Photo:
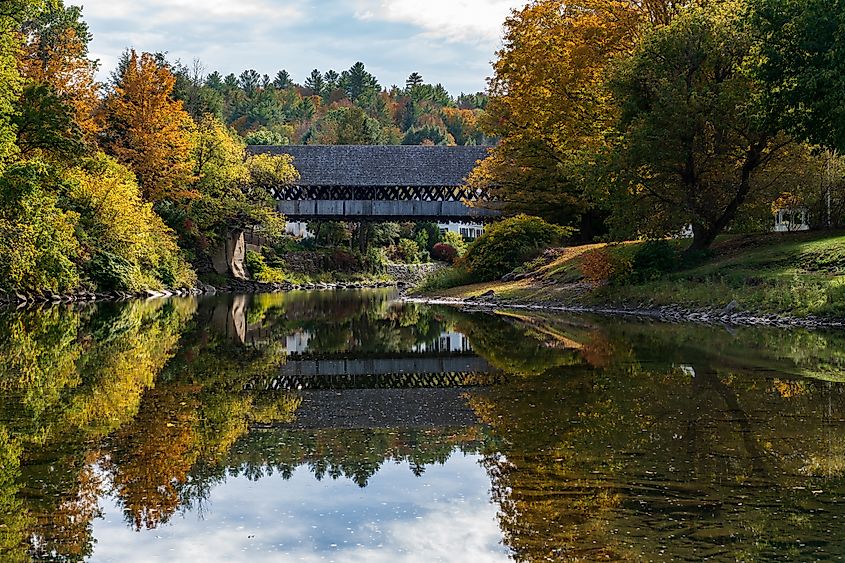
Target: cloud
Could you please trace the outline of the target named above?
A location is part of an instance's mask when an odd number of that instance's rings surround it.
[[[501,26],[510,8],[521,5],[520,0],[325,0],[78,0],[84,7],[83,14],[94,36],[90,53],[101,61],[100,79],[106,79],[124,48],[133,47],[140,51],[167,52],[169,59],[188,63],[198,57],[209,70],[238,74],[249,67],[272,76],[283,67],[298,81],[303,81],[313,68],[342,71],[358,61],[363,61],[383,85],[402,84],[411,72],[421,72],[428,81],[444,84],[453,94],[483,90],[490,63],[500,42]]]
[[[332,560],[354,563],[426,563],[433,561],[505,562],[509,559],[497,521],[496,507],[488,498],[489,480],[477,456],[464,456],[456,451],[445,465],[428,466],[422,477],[415,477],[407,464],[386,463],[363,490],[347,479],[317,481],[306,466],[300,467],[288,481],[277,475],[252,481],[240,476],[215,487],[201,519],[194,511],[173,518],[170,523],[157,529],[134,532],[123,521],[121,510],[111,498],[103,499],[104,519],[95,521],[93,532],[97,540],[92,562],[145,563],[149,561],[202,561],[206,563],[300,561],[311,563]]]
[[[358,0],[358,9],[355,16],[365,20],[377,20],[410,24],[421,28],[430,36],[456,42],[471,42],[488,44],[497,41],[501,35],[503,22],[513,8],[520,6],[522,2],[511,0],[427,0],[424,4],[416,0]]]

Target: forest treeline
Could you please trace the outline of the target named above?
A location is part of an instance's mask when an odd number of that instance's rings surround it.
[[[258,228],[271,240],[283,234],[284,218],[275,212],[268,187],[293,180],[297,174],[288,156],[247,156],[246,144],[320,143],[325,144],[476,144],[490,142],[480,131],[478,118],[487,98],[480,94],[452,98],[441,85],[427,85],[419,74],[412,74],[403,88],[384,89],[360,62],[344,72],[314,72],[300,86],[283,70],[272,79],[251,69],[238,75],[204,74],[198,61],[188,66],[157,53],[125,52],[106,83],[97,82],[98,64],[87,50],[92,36],[79,7],[65,5],[61,0],[16,0],[3,3],[0,13],[0,245],[0,292],[48,295],[83,290],[138,292],[145,289],[190,287],[196,280],[195,270],[209,270],[210,255],[233,229]]]

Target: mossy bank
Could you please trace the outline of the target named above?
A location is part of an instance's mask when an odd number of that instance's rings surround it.
[[[607,312],[632,312],[674,317],[696,315],[707,320],[734,319],[754,319],[774,324],[803,320],[813,324],[839,324],[845,317],[845,232],[824,232],[820,233],[782,233],[752,236],[725,236],[715,244],[710,254],[685,263],[681,240],[663,243],[663,252],[643,252],[647,243],[599,244],[546,250],[542,256],[496,281],[446,288],[436,278],[420,288],[416,297],[504,305],[540,306]],[[636,263],[641,254],[652,254],[650,263]]]

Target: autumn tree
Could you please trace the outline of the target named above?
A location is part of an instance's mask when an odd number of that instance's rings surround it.
[[[284,228],[284,218],[275,211],[271,188],[292,182],[297,175],[289,156],[258,155],[247,157],[243,140],[214,117],[207,115],[198,122],[193,152],[195,165],[194,174],[197,179],[195,188],[200,196],[191,202],[184,218],[190,225],[182,225],[183,233],[194,237],[200,248],[216,244],[232,230],[260,227],[269,235],[278,235]]]
[[[20,63],[22,76],[31,84],[28,97],[44,92],[37,97],[42,100],[49,100],[51,96],[69,105],[71,109],[70,113],[81,140],[92,146],[100,129],[95,117],[95,112],[100,102],[99,95],[100,87],[95,78],[99,63],[89,58],[88,46],[92,38],[87,25],[82,19],[81,8],[74,6],[66,7],[60,2],[50,3],[23,24],[22,33],[25,41]]]
[[[196,196],[190,185],[193,179],[192,145],[193,123],[180,101],[174,101],[171,97],[175,83],[175,78],[169,67],[162,64],[153,54],[145,53],[138,56],[133,49],[129,54],[126,66],[106,104],[106,124],[104,144],[107,150],[136,173],[145,198],[150,201],[179,200]]]
[[[661,236],[678,231],[691,223],[694,235],[690,251],[706,249],[736,219],[742,208],[758,201],[773,202],[778,187],[795,170],[786,159],[801,150],[762,117],[763,85],[748,72],[755,50],[753,35],[733,3],[722,4],[688,8],[669,25],[653,33],[619,69],[612,84],[616,100],[622,110],[617,158],[619,200],[616,206],[617,221],[635,226],[641,234]]]
[[[490,99],[482,125],[488,135],[501,138],[501,142],[470,178],[472,186],[489,190],[504,206],[506,211],[535,214],[561,224],[577,224],[590,205],[583,176],[603,142],[603,132],[612,124],[614,112],[604,85],[604,76],[609,63],[631,52],[645,26],[658,22],[658,7],[663,6],[667,12],[673,9],[669,2],[644,3],[610,0],[582,0],[572,3],[559,0],[534,0],[524,8],[513,13],[505,22],[504,44],[494,65],[495,74],[489,81]]]

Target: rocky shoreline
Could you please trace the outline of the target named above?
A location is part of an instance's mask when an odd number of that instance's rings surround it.
[[[199,282],[196,287],[188,288],[154,290],[150,289],[137,292],[126,292],[122,291],[100,292],[81,291],[65,294],[44,293],[30,295],[16,294],[0,294],[0,306],[13,306],[24,307],[28,306],[99,302],[104,301],[118,302],[141,299],[152,299],[172,297],[184,297],[205,295],[247,293],[276,293],[292,291],[313,291],[384,288],[391,287],[404,287],[403,282],[381,281],[344,282],[293,284],[289,282],[279,283],[266,283],[247,280],[233,280],[222,286],[213,286]]]
[[[730,326],[749,326],[816,329],[821,328],[845,328],[845,319],[830,319],[811,316],[799,317],[771,314],[757,314],[737,310],[737,304],[733,302],[723,309],[706,309],[696,310],[673,306],[649,307],[636,306],[626,307],[611,307],[580,305],[567,305],[559,303],[532,303],[497,299],[493,291],[476,298],[432,298],[406,297],[407,301],[431,305],[445,305],[472,310],[487,311],[498,309],[510,309],[534,311],[549,311],[566,313],[589,314],[617,317],[628,317],[653,320],[670,323],[691,323]]]

